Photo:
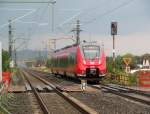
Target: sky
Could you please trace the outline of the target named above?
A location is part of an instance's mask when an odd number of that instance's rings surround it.
[[[12,24],[13,32],[13,39],[20,38],[24,38],[19,40],[15,40],[19,51],[25,48],[35,50],[44,49],[49,39],[59,38],[63,40],[57,40],[56,47],[57,45],[57,49],[73,43],[73,40],[65,40],[62,38],[74,38],[74,33],[70,32],[75,26],[76,20],[80,20],[81,26],[82,31],[80,37],[82,42],[83,40],[92,41],[96,41],[100,44],[104,44],[106,55],[112,55],[112,37],[110,33],[111,29],[110,30],[110,25],[112,21],[116,21],[118,24],[118,35],[115,36],[116,42],[115,41],[116,47],[116,54],[119,55],[119,54],[132,53],[136,55],[139,55],[150,52],[150,48],[149,44],[150,40],[150,12],[149,14],[150,8],[150,0],[56,0],[56,3],[53,7],[52,4],[9,4],[0,3],[0,40],[2,43],[4,49],[8,49],[8,20],[13,20]],[[54,6],[54,31],[52,31],[52,9]],[[43,1],[41,0],[24,0],[27,1]],[[9,1],[15,1],[13,0],[6,0]],[[28,39],[30,40],[22,40],[24,39]],[[42,0],[47,1],[49,0]]]

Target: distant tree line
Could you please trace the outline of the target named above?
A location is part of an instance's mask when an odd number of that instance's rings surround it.
[[[143,60],[148,60],[150,63],[150,54],[147,53],[140,56],[134,55],[130,53],[128,53],[124,55],[123,56],[119,55],[115,58],[115,68],[118,70],[124,70],[125,68],[125,64],[123,60],[123,58],[131,58],[130,68],[133,69],[138,68],[138,64],[143,64]],[[112,61],[113,61],[112,57],[108,57],[106,58],[107,62],[107,68],[108,72],[112,72],[113,71],[112,68]]]

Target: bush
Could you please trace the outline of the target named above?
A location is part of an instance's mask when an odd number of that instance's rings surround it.
[[[129,83],[129,85],[135,86],[136,84],[137,86],[137,77],[138,79],[137,75],[131,74],[133,75],[130,74],[128,79]]]
[[[51,65],[51,59],[48,59],[46,64],[46,68],[47,66],[49,68]]]
[[[2,71],[4,72],[9,70],[9,55],[7,51],[3,50],[2,51]]]

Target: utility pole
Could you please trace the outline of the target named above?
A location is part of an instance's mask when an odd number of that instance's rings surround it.
[[[9,20],[9,32],[8,30],[9,38],[9,60],[12,61],[12,42],[13,44],[12,39],[12,31],[11,20]]]
[[[111,35],[113,36],[113,61],[115,64],[115,35]]]
[[[82,30],[80,28],[80,21],[78,20],[77,19],[76,28],[72,30],[72,32],[76,32],[76,45],[79,45],[80,43],[80,33]]]
[[[50,42],[54,44],[54,52],[56,49],[56,40],[58,39],[51,39],[52,41]]]
[[[43,51],[44,52],[46,53],[43,54],[43,58],[46,59],[47,59],[47,42],[46,41],[42,41]]]
[[[53,1],[51,2],[52,6],[52,13],[51,11],[52,15],[52,23],[51,21],[52,26],[51,31],[54,32],[54,6],[56,2],[57,1]]]
[[[54,45],[54,50],[56,50],[56,39],[53,41]]]
[[[49,54],[48,52],[48,56],[50,59],[52,55],[51,44],[51,40],[49,38],[48,43],[48,50]]]
[[[17,66],[17,56],[16,47],[14,50],[14,56],[15,62],[15,66]]]

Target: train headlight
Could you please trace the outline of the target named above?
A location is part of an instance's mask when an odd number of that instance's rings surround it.
[[[101,64],[101,63],[100,59],[98,63]]]
[[[82,74],[85,74],[85,72],[86,71],[82,70]]]
[[[87,61],[83,60],[83,64],[86,64],[86,62]]]

